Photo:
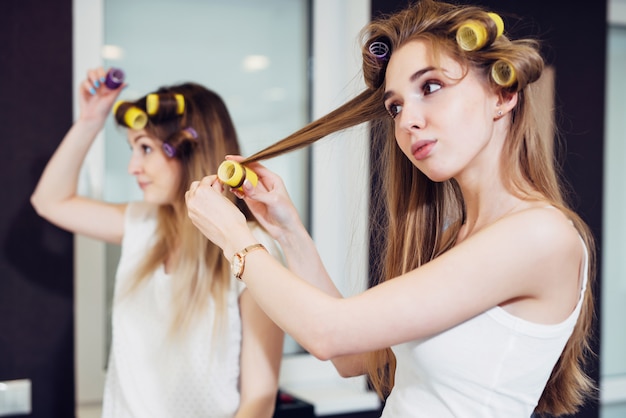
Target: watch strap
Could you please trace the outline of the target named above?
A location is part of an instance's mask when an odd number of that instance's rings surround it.
[[[266,247],[263,244],[257,243],[246,247],[240,251],[236,253],[233,257],[233,259],[239,259],[239,270],[234,272],[235,277],[240,280],[245,268],[245,256],[249,253],[256,250],[262,249],[267,251]]]

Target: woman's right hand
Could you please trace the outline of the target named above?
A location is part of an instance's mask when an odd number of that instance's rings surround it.
[[[88,70],[86,79],[79,85],[79,106],[80,112],[79,119],[86,121],[94,121],[104,123],[112,107],[126,83],[115,89],[109,89],[104,82],[107,72],[101,67]]]
[[[283,181],[279,176],[259,163],[255,162],[246,165],[257,174],[259,180],[256,188],[248,181],[244,182],[243,187],[244,193],[235,192],[238,196],[243,198],[259,222],[275,240],[284,245],[288,234],[297,231],[305,231],[297,210],[289,196]],[[226,158],[241,162],[241,157],[230,157]]]

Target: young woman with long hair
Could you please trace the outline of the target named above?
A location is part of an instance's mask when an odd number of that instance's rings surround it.
[[[245,254],[245,269],[241,277],[263,310],[315,357],[332,360],[344,376],[368,371],[373,384],[386,399],[383,417],[528,417],[535,413],[557,415],[574,413],[595,392],[595,384],[583,370],[589,354],[593,312],[594,240],[583,220],[568,206],[555,155],[555,136],[543,134],[548,111],[541,110],[535,83],[545,67],[536,40],[507,38],[502,17],[481,7],[422,0],[397,13],[374,20],[363,29],[363,73],[367,89],[351,101],[272,146],[248,158],[230,157],[258,173],[259,185],[244,184],[243,193],[237,191],[285,252],[288,270],[262,250]],[[310,236],[302,225],[280,178],[257,162],[309,144],[332,133],[370,121],[375,148],[383,147],[374,169],[383,184],[377,192],[385,200],[380,217],[384,231],[383,258],[377,284],[359,295],[343,299],[324,269]],[[221,195],[225,185],[214,174],[192,184],[187,194],[188,212],[195,225],[229,257],[241,258],[238,252],[256,242],[238,209]],[[336,187],[350,187],[346,180]]]

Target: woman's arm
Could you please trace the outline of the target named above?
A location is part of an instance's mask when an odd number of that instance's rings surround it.
[[[580,271],[583,249],[579,235],[569,220],[558,210],[543,207],[524,210],[507,216],[484,228],[442,255],[422,266],[350,298],[340,298],[302,280],[264,251],[253,251],[246,256],[246,267],[242,277],[254,298],[268,316],[312,354],[324,360],[350,354],[365,353],[437,334],[499,305],[519,317],[537,323],[554,324],[563,321],[573,310],[580,294]],[[246,225],[242,214],[222,194],[223,187],[214,175],[193,184],[187,194],[188,213],[193,223],[212,241],[222,248],[228,260],[241,249],[257,242]]]
[[[58,226],[69,231],[114,243],[120,243],[123,233],[123,217],[125,205],[114,205],[76,195],[80,170],[88,151],[97,135],[102,129],[113,103],[121,90],[110,90],[99,81],[105,74],[102,68],[89,71],[88,78],[80,85],[80,116],[70,129],[49,161],[31,197],[31,203],[39,215]]]
[[[240,305],[242,324],[241,372],[240,383],[241,398],[239,410],[234,418],[271,418],[274,412],[278,388],[279,372],[282,357],[284,333],[258,306],[248,291],[244,290],[240,298]]]

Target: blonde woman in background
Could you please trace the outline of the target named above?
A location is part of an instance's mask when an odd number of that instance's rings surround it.
[[[118,204],[95,200],[77,194],[79,170],[92,143],[103,125],[122,89],[105,85],[105,69],[91,69],[80,87],[80,115],[50,159],[32,196],[32,204],[41,216],[63,229],[123,246],[116,278],[112,320],[112,342],[103,399],[103,418],[187,417],[218,418],[271,417],[274,411],[284,334],[259,308],[244,285],[231,276],[229,264],[218,247],[206,239],[189,221],[183,195],[191,182],[215,171],[226,154],[239,152],[236,132],[225,104],[217,94],[196,83],[185,83],[162,88],[133,102],[121,102],[113,108],[116,122],[126,129],[131,155],[128,170],[143,191],[143,201]],[[254,236],[270,248],[274,256],[280,256],[273,240],[255,221],[244,204],[236,203],[243,212]]]

